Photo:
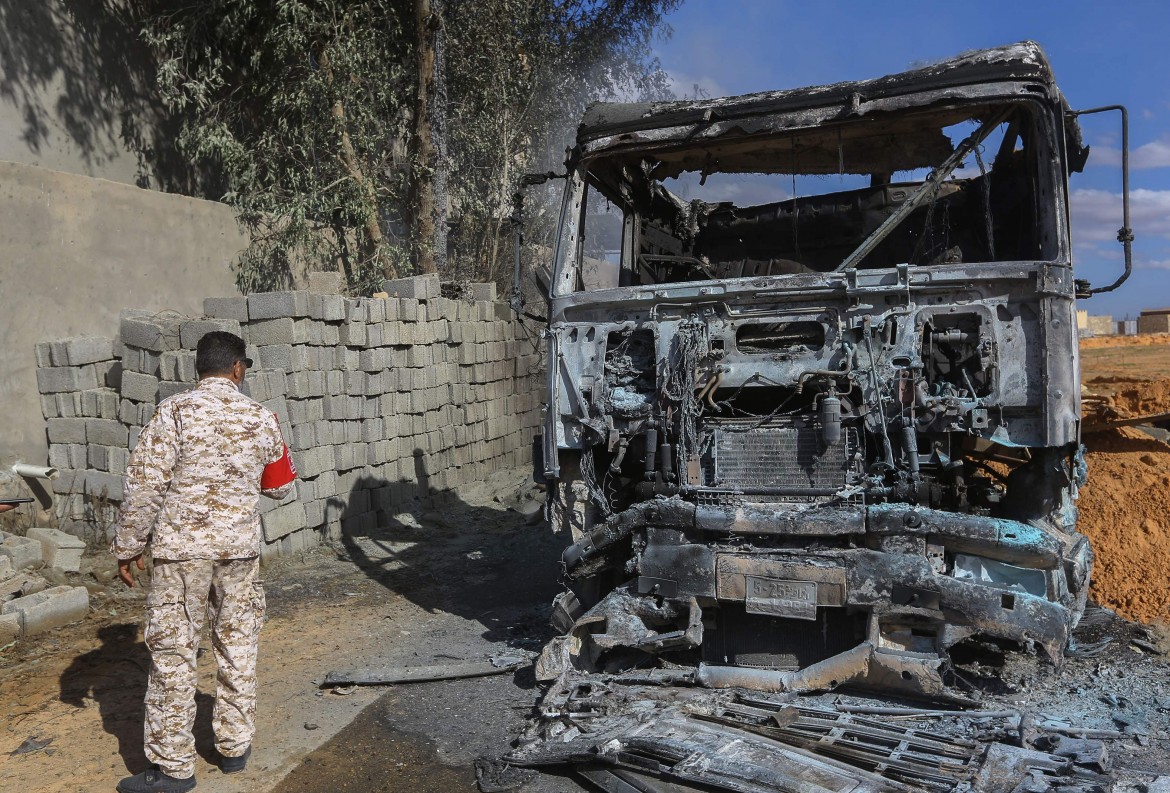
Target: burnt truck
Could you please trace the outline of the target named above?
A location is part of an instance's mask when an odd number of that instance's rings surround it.
[[[1114,284],[1096,289],[1073,276],[1067,177],[1082,168],[1089,152],[1040,47],[1027,41],[872,80],[717,99],[591,106],[569,153],[547,296],[547,414],[535,456],[538,476],[548,483],[547,518],[573,538],[562,557],[567,588],[554,604],[554,624],[564,633],[544,648],[538,676],[645,669],[686,670],[699,685],[773,691],[812,691],[847,684],[933,698],[949,691],[952,651],[968,642],[1032,649],[1059,665],[1086,603],[1093,549],[1077,528],[1075,501],[1086,474],[1081,445],[1076,299],[1117,287],[1129,272],[1128,204],[1121,232],[1127,269]]]

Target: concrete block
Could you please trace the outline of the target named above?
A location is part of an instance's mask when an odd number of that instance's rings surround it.
[[[0,614],[0,648],[7,646],[21,637],[22,633],[22,623],[20,614],[15,612],[11,614]]]
[[[60,367],[38,368],[36,374],[39,393],[46,394],[87,390],[98,387],[97,371],[92,365],[82,367]]]
[[[388,302],[386,293],[376,293],[384,297],[379,297],[376,295],[368,300],[368,321],[371,323],[383,323],[386,319],[386,307]]]
[[[285,291],[281,292],[271,292],[255,293],[248,295],[247,300],[249,319],[253,321],[267,319],[305,317],[309,316],[309,293],[304,291]]]
[[[54,444],[49,447],[49,466],[60,469],[84,469],[87,465],[87,446],[83,444]]]
[[[246,297],[241,296],[237,297],[214,297],[204,298],[203,309],[205,315],[210,318],[233,320],[240,322],[247,322],[249,318]]]
[[[271,542],[306,527],[306,516],[303,504],[299,501],[293,500],[265,513],[261,514],[261,521],[265,541]]]
[[[191,390],[196,386],[191,382],[180,382],[164,381],[159,384],[158,391],[158,400],[161,401],[177,394]]]
[[[130,453],[128,449],[118,448],[111,448],[107,455],[107,459],[109,467],[108,472],[113,475],[120,477],[125,475],[128,465]]]
[[[194,353],[189,350],[180,350],[176,351],[169,351],[161,354],[160,359],[159,375],[162,380],[179,381],[183,379],[180,375],[180,356],[190,356],[193,363]]]
[[[46,420],[46,426],[48,439],[51,444],[86,444],[86,420],[82,418],[58,418]]]
[[[180,327],[180,344],[185,349],[194,350],[202,337],[206,334],[213,331],[226,331],[239,336],[241,326],[239,320],[229,319],[200,319],[183,322]]]
[[[294,347],[290,344],[279,344],[277,345],[265,345],[258,348],[260,357],[259,362],[264,369],[279,369],[287,372],[293,370],[292,353]]]
[[[281,344],[304,344],[309,342],[309,328],[307,323],[296,323],[293,319],[286,317],[277,318],[251,322],[242,327],[242,333],[245,340],[250,344],[258,346]]]
[[[350,298],[346,300],[347,314],[346,320],[352,322],[368,322],[368,312],[366,304],[360,299],[356,298]]]
[[[36,540],[7,533],[0,531],[0,554],[9,558],[13,569],[18,571],[39,566],[43,561],[43,554],[40,542]]]
[[[130,371],[123,372],[121,392],[123,397],[139,402],[156,402],[158,396],[159,380],[156,376]]]
[[[117,418],[119,402],[117,390],[107,388],[100,388],[86,391],[80,393],[81,401],[81,415],[92,418],[106,418],[110,419]]]
[[[103,471],[109,471],[109,450],[114,447],[95,445],[86,446],[88,468]]]
[[[158,317],[124,316],[120,323],[120,339],[123,344],[140,349],[158,352],[180,349],[180,327],[185,318],[171,317]]]
[[[353,347],[361,347],[367,344],[366,323],[362,322],[349,322],[343,324],[338,328],[339,336],[339,340],[342,345]]]
[[[265,402],[272,399],[285,396],[287,392],[286,377],[284,372],[279,370],[257,369],[249,372],[241,385],[241,391],[258,402]]]
[[[47,565],[67,572],[78,572],[80,568],[80,561],[85,549],[85,543],[79,538],[56,529],[50,528],[33,527],[28,530],[27,537],[39,541],[41,545],[43,558]]]
[[[128,442],[128,428],[119,421],[112,419],[86,419],[86,443],[106,446],[125,447]]]
[[[326,511],[326,501],[322,500],[314,500],[305,502],[304,505],[306,516],[306,526],[313,528],[323,525],[325,521]]]
[[[162,353],[153,351],[141,350],[131,347],[123,346],[121,363],[124,371],[132,371],[158,377],[161,373],[161,357]]]
[[[48,419],[61,417],[61,412],[58,410],[56,396],[55,394],[40,395],[41,412],[44,418]]]
[[[123,500],[123,477],[104,472],[90,470],[78,473],[83,473],[84,492],[88,494],[99,495],[110,500],[119,501]]]
[[[52,341],[43,341],[37,343],[34,348],[34,353],[37,367],[50,367],[54,365],[52,359]]]
[[[56,586],[35,594],[15,599],[4,604],[0,609],[1,614],[19,614],[23,629],[23,635],[27,637],[67,625],[85,618],[89,612],[88,592],[84,587]]]
[[[340,295],[346,291],[347,284],[343,273],[337,272],[311,271],[308,275],[308,292],[316,294]]]
[[[330,322],[344,321],[348,313],[345,298],[337,294],[311,294],[310,299],[310,317],[316,320]]]
[[[115,343],[113,339],[97,337],[77,337],[58,341],[53,343],[53,351],[54,365],[61,366],[79,366],[96,362],[113,360],[115,356]]]
[[[441,289],[439,278],[437,274],[429,274],[384,281],[382,290],[393,296],[404,298],[410,298],[418,300],[426,300],[440,297]]]

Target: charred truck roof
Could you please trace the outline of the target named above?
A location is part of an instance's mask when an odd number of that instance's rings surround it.
[[[702,101],[595,105],[585,114],[569,164],[550,291],[548,412],[539,467],[550,482],[548,512],[554,528],[573,532],[563,558],[568,589],[556,602],[556,624],[565,634],[546,647],[538,668],[543,678],[666,667],[709,687],[803,692],[848,684],[907,695],[960,697],[950,673],[954,648],[971,641],[1035,649],[1057,665],[1085,603],[1092,551],[1076,527],[1074,500],[1083,478],[1076,333],[1066,181],[1087,156],[1039,46],[1024,42],[873,80]]]

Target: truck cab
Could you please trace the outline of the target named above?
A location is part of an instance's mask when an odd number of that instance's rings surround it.
[[[567,590],[556,602],[554,622],[565,634],[546,647],[539,669],[549,679],[569,669],[597,672],[680,664],[708,685],[808,691],[850,683],[931,696],[947,690],[952,650],[968,641],[1034,649],[1058,665],[1085,603],[1093,552],[1076,527],[1075,499],[1086,474],[1081,453],[1078,353],[1069,223],[1068,176],[1082,167],[1088,154],[1040,47],[1028,41],[873,80],[717,99],[591,106],[570,155],[549,287],[547,412],[537,468],[549,484],[548,518],[572,537],[563,557]]]

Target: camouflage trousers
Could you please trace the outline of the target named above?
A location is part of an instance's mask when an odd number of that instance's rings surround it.
[[[208,625],[217,668],[216,696],[212,719],[217,749],[225,756],[240,756],[250,744],[255,733],[256,668],[259,632],[264,621],[265,598],[258,576],[258,558],[226,560],[155,560],[147,602],[146,645],[153,656],[145,700],[145,755],[172,777],[186,778],[194,775],[196,754],[193,732],[196,713],[197,652],[205,617]]]

